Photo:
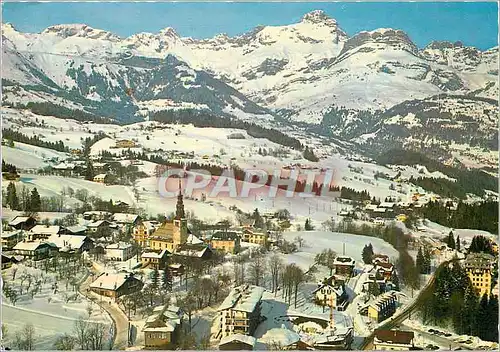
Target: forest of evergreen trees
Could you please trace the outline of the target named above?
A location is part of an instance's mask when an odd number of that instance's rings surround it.
[[[290,147],[297,150],[302,150],[303,148],[302,144],[296,139],[274,129],[269,129],[247,122],[241,120],[213,115],[207,112],[192,110],[184,110],[180,111],[162,111],[154,113],[149,119],[170,124],[180,123],[183,124],[192,124],[196,127],[232,128],[246,130],[249,135],[255,138],[265,138],[278,144]]]
[[[54,104],[50,102],[30,102],[25,105],[20,104],[16,104],[15,107],[19,109],[27,109],[35,114],[45,116],[53,116],[59,118],[67,119],[71,119],[83,122],[93,122],[101,124],[107,124],[112,123],[111,119],[100,117],[82,110],[75,109],[71,109],[63,106]]]
[[[491,233],[496,234],[498,230],[498,202],[494,201],[487,201],[471,204],[459,202],[457,206],[457,210],[451,210],[445,205],[440,204],[438,201],[433,202],[431,201],[422,208],[423,217],[440,224],[452,228],[464,228],[482,230],[487,231]]]
[[[365,190],[361,191],[356,191],[355,189],[343,186],[341,188],[337,186],[331,188],[332,191],[336,191],[336,192],[340,191],[340,198],[347,199],[355,201],[360,202],[367,200],[371,200],[371,197],[368,191]]]
[[[383,165],[391,164],[396,165],[421,165],[426,167],[430,172],[439,171],[452,178],[456,179],[456,183],[445,179],[423,178],[413,178],[409,181],[420,186],[427,190],[432,191],[443,196],[452,197],[465,198],[466,193],[471,193],[482,197],[485,193],[484,190],[496,190],[498,187],[498,180],[494,177],[479,169],[469,169],[446,166],[435,160],[431,159],[420,153],[416,152],[396,149],[382,154],[377,158],[377,162]]]
[[[451,326],[455,332],[460,335],[470,335],[477,336],[484,340],[498,342],[498,298],[493,295],[489,297],[486,295],[479,297],[463,267],[462,267],[456,259],[450,266],[446,265],[439,267],[435,274],[436,277],[431,290],[427,291],[424,299],[426,303],[421,306],[421,310],[424,324],[429,324],[446,327]]]
[[[37,146],[62,152],[69,152],[69,148],[61,141],[55,142],[44,141],[37,136],[33,136],[29,137],[25,135],[20,132],[12,130],[12,129],[7,128],[2,130],[2,134],[4,139],[6,139],[14,141],[31,145]]]
[[[17,169],[15,165],[7,163],[2,158],[2,173],[5,172],[13,174],[17,174]]]

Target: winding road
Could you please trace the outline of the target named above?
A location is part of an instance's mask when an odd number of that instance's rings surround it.
[[[411,313],[415,312],[422,306],[425,295],[431,288],[435,280],[435,272],[442,266],[447,265],[457,259],[453,259],[442,262],[436,270],[432,275],[430,279],[413,302],[400,312],[393,316],[391,320],[380,326],[376,329],[392,329],[396,327],[401,325],[404,321],[410,317]],[[363,343],[360,347],[360,350],[364,350],[369,349],[372,344],[375,334],[373,331],[370,335],[365,338]],[[445,338],[441,338],[447,341],[443,345],[450,345],[458,347],[462,349],[466,349],[470,350],[471,348],[463,344],[459,344]],[[439,336],[431,335],[437,337]]]
[[[89,289],[90,285],[96,276],[89,275],[87,279],[80,285],[79,292],[98,305],[108,313],[113,321],[114,330],[113,343],[112,349],[116,350],[120,349],[124,349],[128,347],[129,322],[127,317],[123,311],[110,299],[99,295]]]

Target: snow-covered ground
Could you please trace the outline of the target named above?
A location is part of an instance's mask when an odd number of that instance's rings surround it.
[[[89,322],[95,322],[104,323],[110,330],[112,322],[110,317],[94,303],[88,300],[76,291],[71,284],[66,285],[63,280],[56,281],[56,274],[52,272],[45,273],[44,269],[38,269],[21,264],[17,264],[2,272],[5,284],[19,292],[22,285],[23,291],[15,305],[3,293],[2,298],[2,321],[8,328],[7,343],[13,338],[16,332],[28,323],[32,323],[35,329],[35,343],[36,349],[53,349],[53,344],[56,338],[64,333],[74,334],[74,324],[80,317]],[[35,294],[33,298],[27,293],[28,279],[24,279],[21,283],[22,278],[28,274],[42,281],[39,292]],[[75,284],[84,278],[81,270],[75,279]],[[35,279],[33,279],[30,291],[35,285]],[[52,287],[57,281],[57,291]],[[13,271],[17,270],[15,274],[15,280],[13,280]]]
[[[50,165],[47,161],[48,159],[57,158],[63,160],[67,158],[67,154],[49,149],[26,144],[15,142],[14,147],[2,146],[2,158],[8,163],[15,165],[20,168],[25,169],[37,169]]]
[[[448,235],[451,230],[453,232],[455,237],[459,236],[461,241],[469,245],[472,240],[474,236],[481,235],[496,241],[499,241],[497,236],[486,231],[473,229],[453,229],[425,219],[419,227],[420,231],[413,232],[413,236],[425,236],[434,238],[441,239]]]
[[[283,255],[285,259],[288,263],[295,263],[306,271],[314,262],[315,255],[326,249],[333,249],[339,256],[344,254],[353,257],[357,263],[362,263],[362,253],[363,247],[369,243],[373,244],[374,252],[387,255],[391,258],[395,259],[398,255],[396,249],[386,242],[378,238],[373,237],[323,231],[303,231],[299,232],[285,232],[282,238],[293,242],[296,237],[301,236],[305,241],[304,245],[296,252],[291,254]]]
[[[484,341],[477,337],[476,336],[460,335],[453,333],[452,329],[447,329],[440,326],[435,326],[431,324],[423,324],[421,320],[416,318],[405,320],[404,325],[421,332],[428,332],[429,329],[434,329],[442,332],[451,334],[451,336],[446,338],[451,342],[461,343],[466,346],[472,349],[478,349],[481,347],[485,347],[494,350],[498,349],[498,343],[488,341]],[[449,344],[441,347],[445,349],[449,348]],[[468,340],[473,341],[468,344],[463,343]],[[427,342],[424,337],[422,339],[423,341]],[[431,343],[436,343],[432,342],[428,342]]]

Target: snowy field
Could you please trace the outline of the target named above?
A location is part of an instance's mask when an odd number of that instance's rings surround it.
[[[285,232],[282,237],[288,241],[293,241],[295,237],[300,236],[305,240],[305,244],[296,253],[284,255],[288,263],[295,263],[303,269],[308,269],[314,262],[315,255],[326,249],[332,249],[339,255],[344,255],[343,250],[345,246],[345,255],[351,256],[357,262],[362,262],[362,248],[370,242],[373,246],[375,253],[385,254],[394,259],[399,255],[396,249],[386,242],[378,238],[373,237],[323,231],[303,231],[301,232]]]
[[[20,329],[28,322],[34,324],[36,340],[36,349],[53,349],[53,344],[58,335],[65,333],[73,334],[74,324],[80,317],[89,322],[95,322],[104,323],[110,330],[112,322],[110,317],[96,305],[74,290],[71,284],[66,285],[64,280],[56,281],[56,273],[51,272],[45,273],[43,269],[38,269],[19,264],[13,266],[2,273],[7,286],[17,289],[18,294],[23,286],[23,293],[15,304],[3,294],[2,299],[2,320],[8,330],[7,341],[14,336],[15,332]],[[31,288],[35,286],[36,279],[41,281],[40,290],[32,297],[27,293],[28,279],[22,279],[28,275],[32,275],[33,281]],[[84,278],[79,273],[76,282]],[[53,285],[57,282],[58,287],[56,292]],[[15,280],[12,280],[14,272],[15,269]]]
[[[496,241],[498,241],[498,236],[490,233],[486,231],[473,229],[453,229],[439,224],[428,220],[425,220],[421,227],[421,231],[412,233],[414,235],[419,236],[426,236],[441,239],[449,234],[452,230],[455,236],[459,236],[461,241],[465,241],[469,245],[474,236],[481,235]]]

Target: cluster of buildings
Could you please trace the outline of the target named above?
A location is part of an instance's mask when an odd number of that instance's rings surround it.
[[[215,339],[219,339],[219,350],[251,350],[255,349],[286,350],[311,350],[315,349],[344,350],[349,349],[353,339],[353,322],[348,316],[340,312],[331,313],[329,318],[324,316],[313,317],[305,315],[295,315],[275,317],[262,315],[262,299],[264,291],[262,287],[247,285],[234,287],[219,307],[212,328],[212,333]],[[289,323],[267,330],[261,338],[254,337],[255,330],[259,324],[267,319],[285,319]]]
[[[314,301],[319,305],[340,311],[344,311],[346,309],[348,302],[348,296],[345,288],[345,284],[348,279],[354,275],[355,260],[351,257],[342,255],[335,258],[333,263],[332,270],[334,274],[330,278],[325,278],[322,282],[318,283],[318,287],[312,292]]]
[[[192,253],[199,257],[208,257],[212,251],[216,250],[228,254],[237,254],[241,249],[241,243],[245,242],[263,246],[267,246],[269,242],[269,236],[267,232],[257,231],[251,226],[244,226],[239,228],[229,229],[221,229],[213,231],[207,231],[198,238],[192,234],[187,225],[187,220],[176,215],[176,219],[161,224],[151,221],[139,221],[133,229],[133,240],[142,248],[147,249],[147,253],[155,252],[158,253],[166,249],[169,253]],[[179,192],[178,201],[178,207],[182,207],[182,194]]]

